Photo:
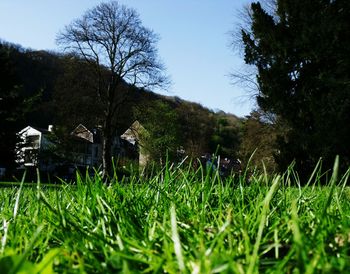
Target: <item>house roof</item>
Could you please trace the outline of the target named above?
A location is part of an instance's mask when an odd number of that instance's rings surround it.
[[[140,124],[138,120],[136,120],[120,137],[125,140],[133,144],[135,144],[136,140],[138,143],[140,140],[140,133],[146,129]]]
[[[47,134],[51,132],[50,131],[46,129],[40,128],[38,127],[28,126],[24,128],[19,132],[19,134],[23,134],[23,133],[28,131],[29,129],[33,129],[43,134]]]
[[[71,133],[71,135],[85,140],[92,143],[94,142],[93,135],[93,133],[84,126],[85,125],[79,124]]]
[[[91,143],[96,143],[100,142],[100,134],[99,130],[95,129],[89,130],[88,128],[81,124],[79,124],[71,133],[71,135],[79,139],[82,139]]]
[[[47,134],[51,132],[47,129],[36,127],[32,127],[31,125],[32,128],[36,130],[41,132],[42,133]]]

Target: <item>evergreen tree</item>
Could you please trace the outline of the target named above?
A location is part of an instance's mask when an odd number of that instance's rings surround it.
[[[242,30],[242,39],[245,49],[245,62],[257,68],[257,80],[259,87],[258,104],[263,110],[275,113],[288,128],[286,134],[277,138],[280,151],[277,161],[282,170],[294,159],[301,174],[308,174],[320,157],[324,158],[325,166],[330,168],[336,154],[340,155],[344,166],[350,164],[350,127],[347,126],[350,122],[350,2],[346,0],[307,0],[277,0],[275,6],[275,11],[270,13],[263,9],[259,2],[253,3],[251,7],[251,24],[249,30]]]

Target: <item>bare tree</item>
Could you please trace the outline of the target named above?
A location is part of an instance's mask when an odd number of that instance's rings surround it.
[[[99,99],[104,106],[102,126],[103,141],[102,150],[103,177],[111,171],[112,163],[112,156],[111,151],[112,141],[116,134],[116,122],[115,118],[123,101],[123,96],[129,88],[136,87],[148,88],[156,86],[164,87],[168,84],[168,80],[164,73],[164,67],[158,59],[157,50],[155,46],[158,40],[157,35],[151,30],[143,26],[139,16],[135,10],[115,2],[102,3],[89,10],[80,18],[75,20],[57,35],[57,43],[64,47],[65,51],[73,52],[83,58],[89,65],[93,66],[96,77],[96,91]]]
[[[251,3],[247,3],[237,12],[237,16],[240,22],[234,28],[234,29],[228,33],[231,37],[231,46],[233,50],[237,55],[243,59],[245,59],[244,44],[243,40],[242,31],[251,34],[252,32],[251,27],[253,23],[253,16],[251,8]],[[260,88],[258,84],[257,79],[258,72],[255,66],[247,65],[245,64],[228,75],[230,76],[232,85],[237,85],[243,88],[246,91],[248,100],[255,100],[260,93]],[[277,20],[276,13],[277,0],[260,0],[259,2],[263,7],[267,11],[271,14],[275,16],[274,19]]]

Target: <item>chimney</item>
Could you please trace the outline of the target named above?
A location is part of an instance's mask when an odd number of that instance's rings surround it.
[[[48,125],[48,131],[51,132],[53,131],[53,125]]]

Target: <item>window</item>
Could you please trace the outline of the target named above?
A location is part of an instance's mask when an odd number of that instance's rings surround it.
[[[39,148],[39,142],[40,136],[38,135],[29,135],[27,136],[26,137],[26,141],[25,139],[26,146],[32,147],[35,148]]]
[[[26,149],[24,152],[24,161],[25,165],[35,165],[37,164],[37,160],[38,150],[36,149]]]

